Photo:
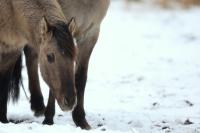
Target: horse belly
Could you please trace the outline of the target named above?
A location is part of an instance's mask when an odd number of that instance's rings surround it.
[[[10,68],[14,65],[18,58],[21,53],[21,51],[18,50],[14,51],[5,53],[1,53],[0,51],[0,74],[2,74],[6,72],[10,69],[12,69]]]

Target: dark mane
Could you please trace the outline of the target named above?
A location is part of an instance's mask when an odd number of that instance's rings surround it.
[[[53,34],[53,36],[57,41],[58,48],[60,49],[60,53],[61,52],[65,55],[73,59],[74,59],[76,51],[76,48],[74,44],[73,38],[70,32],[69,33],[68,25],[65,23],[61,21],[59,23],[58,21],[55,25],[51,26],[51,27],[50,31],[51,30]]]

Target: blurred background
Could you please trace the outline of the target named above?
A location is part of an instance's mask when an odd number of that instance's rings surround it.
[[[91,57],[89,72],[89,81],[87,85],[86,100],[86,106],[91,110],[96,108],[96,112],[100,111],[101,116],[105,117],[106,121],[101,121],[108,129],[120,131],[124,131],[136,133],[166,133],[170,132],[175,133],[200,133],[200,80],[200,15],[200,0],[112,0],[108,13],[102,24],[100,37]],[[88,99],[95,99],[95,101],[91,101]],[[97,105],[91,107],[89,105]]]
[[[128,6],[130,2],[145,2],[143,1],[148,2],[146,1],[153,2],[155,4],[159,5],[164,8],[179,7],[177,6],[184,8],[190,8],[194,6],[199,6],[200,4],[200,0],[124,0],[124,2],[126,5],[127,6]]]

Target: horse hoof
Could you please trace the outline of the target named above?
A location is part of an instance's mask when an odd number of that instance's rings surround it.
[[[0,119],[0,122],[5,123],[5,124],[10,122],[5,118],[4,119]]]
[[[45,109],[41,109],[43,110],[35,110],[34,112],[34,116],[39,117],[44,115],[45,111]]]
[[[53,120],[45,119],[42,124],[47,125],[53,125],[54,124]]]
[[[81,128],[87,130],[91,130],[92,129],[90,125],[86,125],[82,128],[81,126]]]
[[[41,97],[31,96],[31,101],[30,99],[31,106],[31,110],[35,112],[36,116],[38,116],[39,114],[39,116],[43,115],[45,110],[45,106],[43,101],[43,97]]]
[[[82,126],[79,126],[83,129],[88,130],[92,129],[90,125],[87,123],[83,124]]]
[[[84,120],[81,122],[75,124],[82,129],[87,130],[93,129],[91,127],[86,120]]]

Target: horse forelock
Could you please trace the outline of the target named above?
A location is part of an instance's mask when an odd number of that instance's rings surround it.
[[[56,41],[57,41],[57,45],[60,51],[63,54],[69,57],[74,60],[75,59],[76,51],[76,46],[74,40],[74,39],[69,31],[68,26],[66,23],[59,21],[61,22],[58,22],[52,26],[51,27],[50,31],[51,30],[53,34],[52,34]]]

